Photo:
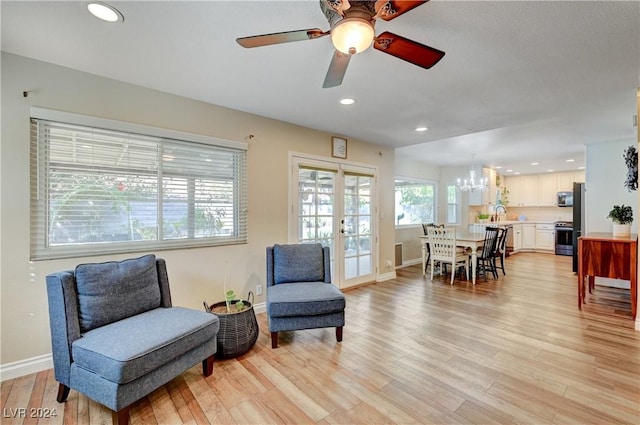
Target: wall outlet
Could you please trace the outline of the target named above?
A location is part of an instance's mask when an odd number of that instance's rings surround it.
[[[386,266],[388,269],[392,268],[392,262],[391,260],[387,260],[386,265]]]
[[[263,291],[263,289],[262,285],[257,285],[256,288],[256,295],[262,295]]]

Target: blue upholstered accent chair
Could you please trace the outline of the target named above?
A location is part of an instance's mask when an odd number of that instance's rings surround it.
[[[165,261],[150,254],[140,258],[121,261],[78,265],[75,270],[55,273],[46,276],[55,378],[59,383],[57,400],[61,403],[67,399],[71,388],[117,412],[119,425],[128,424],[130,405],[202,361],[204,376],[212,375],[219,321],[217,316],[201,311],[172,306]]]
[[[266,248],[267,276],[266,306],[273,349],[278,347],[278,332],[317,328],[336,327],[336,338],[338,342],[342,341],[342,332],[345,321],[345,298],[341,291],[331,283],[330,260],[329,248],[318,244],[279,245]]]

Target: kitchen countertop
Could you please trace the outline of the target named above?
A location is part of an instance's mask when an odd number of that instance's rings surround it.
[[[553,224],[557,221],[562,221],[560,220],[551,221],[545,220],[528,220],[524,221],[514,220],[502,220],[498,221],[483,223],[468,223],[471,225],[502,225],[525,224]]]

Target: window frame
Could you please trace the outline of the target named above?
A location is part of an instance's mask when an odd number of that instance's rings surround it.
[[[439,202],[438,195],[439,184],[437,181],[412,177],[400,176],[395,176],[394,179],[394,225],[396,229],[422,228],[422,223],[397,224],[397,217],[398,213],[395,207],[395,195],[397,191],[397,181],[400,180],[410,184],[412,183],[417,185],[432,186],[433,188],[433,206],[432,210],[433,220],[434,224],[438,222],[438,206]]]
[[[446,201],[446,225],[457,225],[461,224],[461,193],[456,183],[454,182],[449,182],[446,186],[446,195],[445,193]],[[451,222],[450,218],[449,208],[453,205],[455,209],[456,220]],[[449,202],[449,191],[452,186],[455,193],[455,202],[453,203]]]
[[[101,255],[239,244],[247,244],[248,234],[247,143],[227,140],[207,136],[64,112],[33,107],[30,114],[31,128],[31,227],[30,258],[35,261],[62,258],[71,258]],[[47,122],[57,125],[69,125],[120,137],[126,133],[136,140],[148,139],[151,152],[157,168],[147,173],[139,173],[138,165],[121,166],[124,174],[130,173],[147,184],[152,181],[150,200],[142,200],[145,196],[130,198],[129,202],[156,205],[150,214],[152,239],[100,240],[85,242],[55,243],[52,238],[50,208],[54,194],[48,184],[49,175],[51,157],[47,150],[50,144],[48,137],[38,133],[49,126]],[[220,195],[231,214],[227,221],[227,227],[231,229],[223,234],[205,233],[197,227],[194,209],[196,204],[205,204],[192,189],[199,182],[201,187],[215,187],[207,193]],[[189,229],[185,236],[169,238],[164,234],[163,209],[173,201],[164,198],[166,188],[172,177],[187,181],[188,188],[183,203],[188,210],[185,227]],[[178,171],[161,155],[166,147],[182,150],[181,160],[188,165],[205,171]],[[89,176],[101,181],[110,176],[108,171],[94,171],[84,165],[69,160],[72,176]],[[213,168],[195,155],[202,152],[208,152],[216,156],[219,167]],[[117,211],[113,216],[99,221],[100,226],[108,226],[109,220],[118,221]],[[92,138],[88,143],[90,147],[98,146],[101,140]],[[115,198],[106,197],[103,203],[115,205]],[[217,192],[216,183],[224,183],[223,192]],[[197,235],[192,229],[200,231]],[[65,161],[57,160],[64,165]]]

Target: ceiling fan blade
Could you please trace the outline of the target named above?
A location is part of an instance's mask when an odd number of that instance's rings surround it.
[[[423,68],[428,69],[437,63],[446,53],[439,50],[422,44],[417,42],[389,32],[384,32],[374,39],[373,45],[375,49],[412,63]]]
[[[374,7],[376,12],[376,16],[386,21],[389,21],[425,3],[430,0],[415,1],[411,0],[377,0]]]
[[[323,84],[323,88],[328,88],[337,86],[341,85],[349,63],[351,55],[343,53],[337,50],[336,49],[333,56]]]
[[[236,40],[240,45],[246,48],[250,48],[283,43],[299,41],[318,38],[330,34],[317,28],[313,29],[308,29],[275,33],[260,35],[238,38]]]

